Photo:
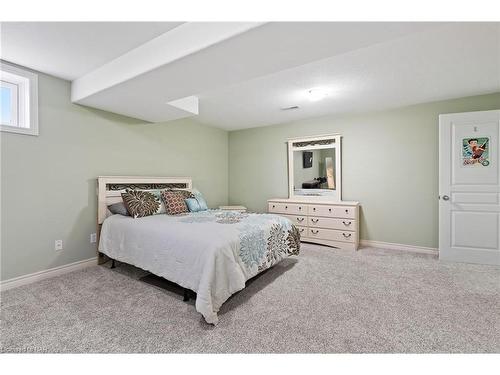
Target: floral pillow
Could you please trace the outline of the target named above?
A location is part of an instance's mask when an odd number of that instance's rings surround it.
[[[136,218],[148,216],[156,214],[160,209],[160,200],[152,193],[147,191],[133,190],[126,190],[126,192],[121,194],[125,206],[128,212],[132,217]]]
[[[184,190],[164,190],[161,194],[162,199],[164,203],[166,213],[170,215],[175,215],[188,212],[188,208],[186,204],[185,199],[191,197],[191,192]]]

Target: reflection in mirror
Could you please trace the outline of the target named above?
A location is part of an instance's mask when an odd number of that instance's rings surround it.
[[[293,162],[294,191],[295,195],[327,195],[334,192],[336,188],[335,173],[335,148],[326,148],[324,149],[318,149],[299,151],[294,151],[293,154],[294,159]]]

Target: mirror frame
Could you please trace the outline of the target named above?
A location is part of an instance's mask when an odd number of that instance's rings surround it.
[[[288,173],[289,199],[297,199],[315,201],[341,201],[342,197],[341,162],[341,134],[331,134],[329,135],[314,136],[289,139],[287,142],[288,146]],[[321,149],[334,149],[335,151],[335,194],[321,195],[295,195],[294,186],[294,160],[293,151],[305,151],[318,150]],[[321,189],[310,189],[315,191]]]

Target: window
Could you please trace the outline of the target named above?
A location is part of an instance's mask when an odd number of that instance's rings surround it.
[[[1,61],[0,68],[0,131],[12,132],[31,135],[38,135],[38,98],[37,75],[33,73]]]

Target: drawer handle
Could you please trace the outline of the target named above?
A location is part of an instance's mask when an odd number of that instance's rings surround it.
[[[329,208],[329,212],[333,211],[331,210],[333,209]]]
[[[320,232],[317,230],[311,230],[312,234],[317,234]]]
[[[303,222],[304,220],[304,218],[297,217],[296,220],[299,222]]]
[[[316,219],[312,218],[311,220],[313,223],[317,223],[319,220],[320,219]]]
[[[287,207],[289,206],[285,206],[285,209],[289,208]]]
[[[275,205],[273,205],[272,208],[275,208]]]
[[[302,228],[298,230],[300,231],[298,232],[303,233],[304,232],[304,228]]]
[[[349,222],[343,221],[342,223],[347,226],[352,224],[352,223],[350,220]]]
[[[347,208],[345,211],[347,214],[349,212]]]
[[[299,210],[303,209],[301,208],[303,207],[299,206]]]
[[[317,208],[313,208],[313,211],[317,210],[315,209]]]
[[[345,238],[350,238],[351,237],[351,233],[347,234],[346,233],[342,233]]]

